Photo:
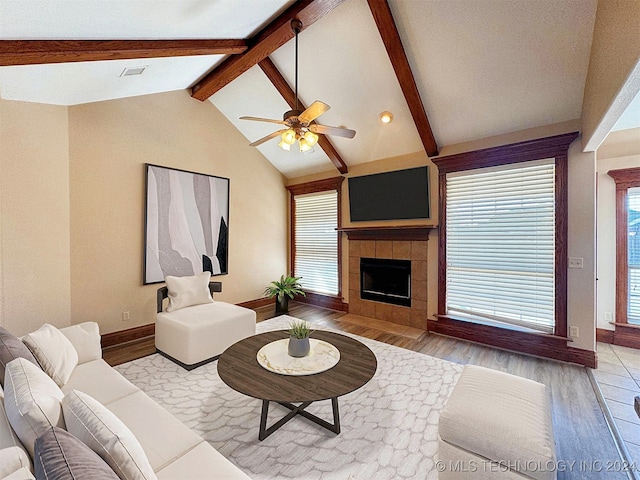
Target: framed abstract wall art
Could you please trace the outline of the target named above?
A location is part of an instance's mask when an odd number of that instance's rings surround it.
[[[210,271],[213,275],[228,274],[229,179],[220,177],[154,165],[146,164],[145,242],[144,253],[143,284],[162,283],[166,275],[177,276],[188,276]]]

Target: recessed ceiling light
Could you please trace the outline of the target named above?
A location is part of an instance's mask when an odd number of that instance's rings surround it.
[[[391,112],[385,111],[381,113],[380,113],[379,117],[381,122],[384,124],[388,124],[392,122],[393,118],[393,116]]]
[[[140,66],[138,67],[128,67],[124,69],[120,75],[120,77],[129,76],[133,76],[140,75],[144,72],[147,67],[145,66]]]

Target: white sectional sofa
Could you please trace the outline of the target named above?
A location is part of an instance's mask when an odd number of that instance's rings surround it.
[[[65,396],[62,405],[72,391],[83,392],[99,402],[117,417],[129,429],[142,448],[157,479],[249,479],[246,475],[200,437],[107,364],[102,358],[98,325],[94,323],[85,323],[58,330],[71,342],[77,354],[77,364],[72,366],[74,357],[52,359],[63,364],[61,377],[56,377],[60,389]],[[34,447],[25,448],[16,434],[15,424],[9,397],[18,389],[13,378],[8,378],[11,370],[30,362],[20,359],[9,361],[12,355],[25,357],[15,347],[6,348],[7,342],[0,337],[1,374],[6,366],[7,371],[4,383],[4,391],[0,390],[0,478],[7,480],[33,478],[33,459],[28,453]],[[43,349],[53,351],[57,357],[60,351],[59,347],[43,345]],[[36,353],[35,357],[45,371],[52,366],[44,366]],[[22,340],[28,344],[26,335]],[[63,408],[65,417],[69,412]],[[40,336],[38,341],[42,342],[44,337]],[[59,383],[66,377],[64,384]],[[51,397],[45,401],[51,403]],[[67,417],[67,426],[71,423]]]

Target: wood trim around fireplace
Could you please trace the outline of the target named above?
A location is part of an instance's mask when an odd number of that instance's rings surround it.
[[[427,241],[431,230],[438,227],[434,225],[412,225],[410,226],[386,226],[364,227],[350,227],[338,228],[337,230],[346,234],[349,240],[402,240],[417,241],[422,240]]]

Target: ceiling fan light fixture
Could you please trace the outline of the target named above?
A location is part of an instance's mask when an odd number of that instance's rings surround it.
[[[393,120],[393,115],[392,113],[387,111],[382,111],[379,116],[381,123],[386,124],[390,124]]]
[[[304,135],[304,139],[309,146],[312,147],[318,142],[318,135],[311,131],[307,131]]]
[[[281,140],[278,145],[281,148],[286,151],[290,151],[291,145],[283,140]]]
[[[283,142],[289,145],[293,145],[295,143],[296,137],[296,132],[292,129],[288,129],[283,133],[281,137]]]
[[[299,149],[301,153],[304,153],[309,151],[313,147],[306,141],[307,140],[303,137],[299,139]]]

